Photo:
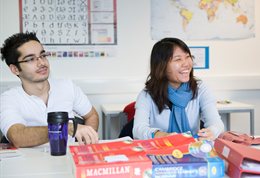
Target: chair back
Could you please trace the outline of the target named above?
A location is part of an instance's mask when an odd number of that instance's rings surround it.
[[[123,110],[124,115],[127,117],[127,122],[123,127],[119,135],[119,138],[123,137],[128,136],[132,138],[133,138],[133,136],[132,132],[134,119],[135,111],[135,102],[131,102],[133,103],[128,104]]]
[[[127,116],[127,121],[129,122],[134,118],[135,110],[135,102],[133,102],[131,103],[126,106],[125,107],[123,110],[123,111]]]

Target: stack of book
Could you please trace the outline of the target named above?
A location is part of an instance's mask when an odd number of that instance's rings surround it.
[[[147,155],[152,161],[153,166],[152,177],[157,178],[162,178],[177,177],[181,178],[196,177],[205,178],[209,177],[214,178],[224,177],[225,169],[224,161],[221,158],[217,156],[217,152],[215,151],[214,146],[212,141],[203,140],[188,144],[189,153],[185,154],[173,152],[172,155]]]
[[[227,172],[228,176],[233,177],[260,177],[260,149],[254,148],[253,147],[240,144],[218,138],[216,140],[214,145],[215,149],[220,156],[224,159],[225,159],[228,164],[227,168]]]
[[[185,155],[181,158],[176,158],[172,155],[148,155],[148,157],[152,160],[153,164],[152,169],[153,169],[152,174],[154,178],[167,178],[171,177],[188,178],[192,178],[196,177],[203,178],[209,178],[207,177],[215,178],[224,177],[224,173],[225,169],[223,160],[218,157],[219,156],[208,158],[202,158],[196,157],[190,154],[186,154],[188,155]]]
[[[204,143],[204,151],[202,155],[201,152],[194,148],[201,144],[189,134],[177,134],[169,136],[146,140],[127,140],[96,144],[71,146],[69,146],[71,158],[73,162],[73,171],[77,178],[92,177],[147,177],[192,177],[196,176],[205,177],[213,177],[219,175],[224,175],[224,162],[215,154],[211,154],[213,147],[209,150]],[[199,154],[199,158],[195,156]]]
[[[77,178],[83,178],[87,177],[89,178],[93,177],[112,178],[110,177],[116,178],[131,177],[142,178],[145,174],[147,177],[151,177],[151,162],[146,155],[146,153],[141,149],[136,149],[126,148],[121,150],[120,149],[116,150],[102,152],[86,154],[82,154],[72,153],[73,167],[74,173]]]

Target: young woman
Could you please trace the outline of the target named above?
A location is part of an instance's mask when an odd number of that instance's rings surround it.
[[[205,84],[200,80],[196,79],[193,75],[193,61],[191,53],[187,45],[179,39],[175,38],[165,38],[155,44],[151,52],[150,65],[150,74],[148,75],[144,90],[141,91],[136,101],[135,110],[133,134],[134,138],[139,139],[146,139],[164,136],[174,133],[181,133],[190,131],[194,135],[199,136],[199,139],[205,139],[214,140],[225,129],[216,107],[216,102],[214,97]],[[200,120],[204,122],[204,128],[200,129]]]

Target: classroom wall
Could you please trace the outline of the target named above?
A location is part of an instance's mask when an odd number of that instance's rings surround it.
[[[57,78],[69,78],[75,81],[84,91],[89,97],[91,101],[97,109],[101,118],[100,105],[106,103],[127,103],[135,99],[139,91],[143,88],[143,84],[149,71],[149,57],[152,46],[156,41],[151,40],[150,31],[150,0],[117,0],[118,36],[118,43],[116,52],[116,56],[111,58],[78,60],[51,60],[51,76]],[[229,99],[244,102],[255,105],[255,132],[260,135],[260,71],[260,53],[258,52],[260,43],[260,1],[255,1],[255,38],[229,41],[227,40],[217,40],[185,41],[190,46],[209,46],[210,50],[210,69],[204,70],[195,70],[195,75],[207,82],[215,93],[217,99]],[[9,36],[15,33],[19,32],[18,5],[18,0],[0,0],[0,45]],[[18,78],[11,73],[5,63],[0,62],[0,85],[1,92],[19,83]],[[249,133],[249,122],[247,114],[233,114],[231,121],[232,126],[231,129]],[[102,133],[101,123],[99,132]]]

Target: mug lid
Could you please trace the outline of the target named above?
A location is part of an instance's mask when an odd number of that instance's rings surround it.
[[[49,112],[47,115],[47,122],[49,123],[56,124],[60,123],[64,123],[68,122],[69,118],[68,117],[68,112],[58,111],[60,112]]]

